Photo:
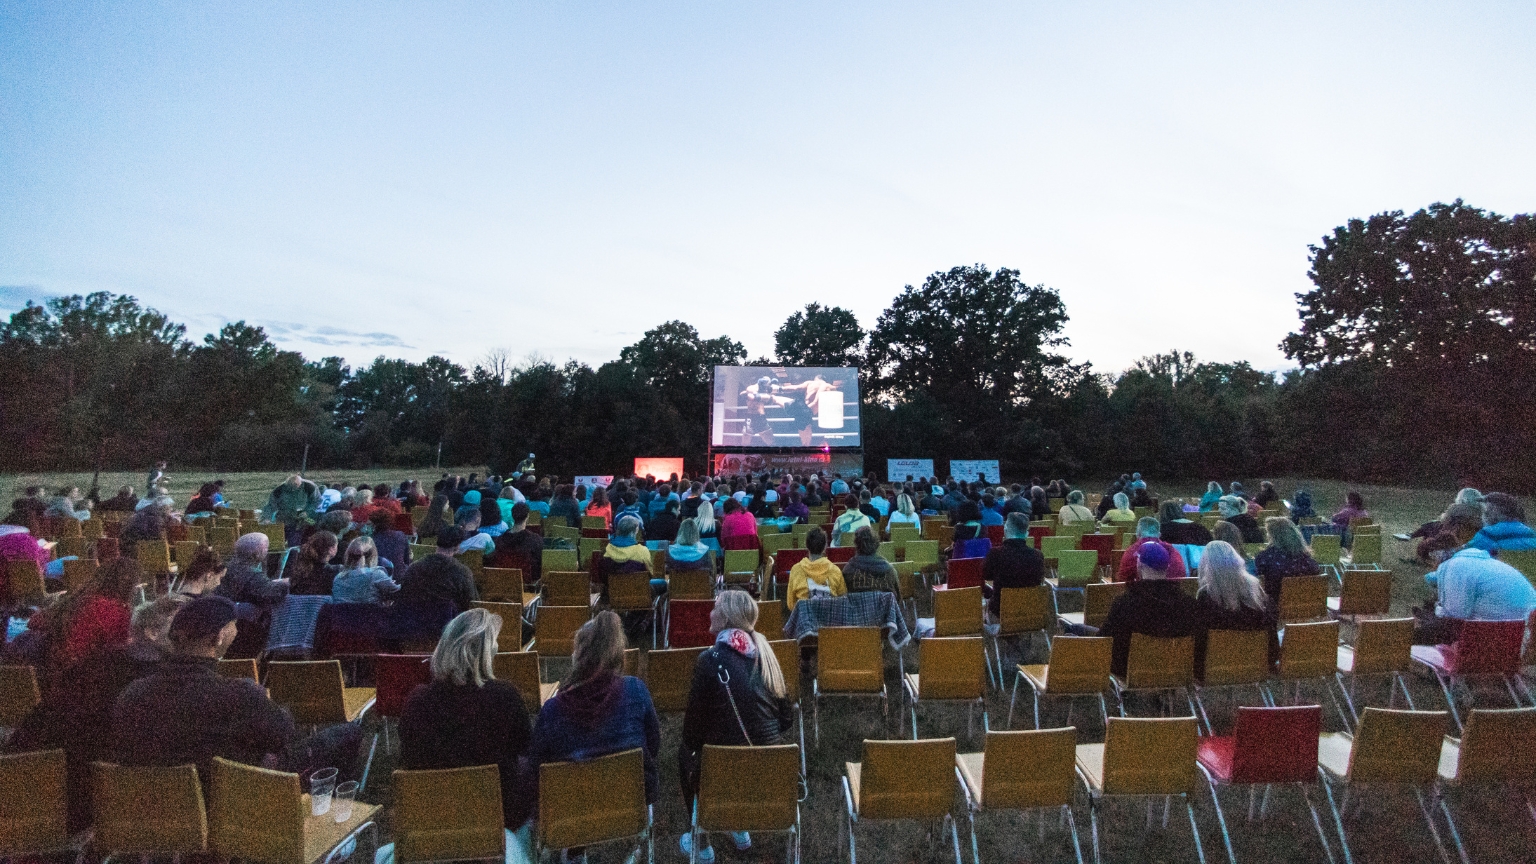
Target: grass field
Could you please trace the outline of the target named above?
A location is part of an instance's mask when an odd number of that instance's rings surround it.
[[[805,861],[839,861],[843,764],[859,760],[863,739],[910,736],[893,654],[888,651],[887,687],[893,695],[887,717],[873,700],[826,699],[821,713],[822,741],[817,747],[811,735],[811,697],[808,677],[803,695],[807,726],[809,797],[802,805]],[[1230,791],[1222,794],[1240,860],[1286,862],[1325,861],[1305,808],[1295,791],[1277,789],[1267,820],[1245,825],[1247,795]],[[1436,854],[1411,795],[1373,788],[1349,824],[1356,862],[1411,862],[1435,860]],[[1472,855],[1482,861],[1533,861],[1531,825],[1517,799],[1471,790],[1454,796],[1451,803]],[[1195,861],[1186,817],[1175,807],[1167,829],[1147,830],[1147,811],[1140,802],[1110,802],[1100,822],[1106,861]],[[1307,480],[1320,514],[1340,507],[1347,488],[1360,491],[1387,534],[1409,530],[1441,513],[1455,491],[1349,485],[1327,480]],[[976,824],[983,862],[1071,862],[1073,853],[1051,818],[1042,839],[1036,821],[1013,814],[983,814]],[[861,825],[859,853],[866,862],[909,862],[950,859],[946,837],[937,836],[937,825]],[[681,716],[663,716],[662,797],[656,809],[657,850],[660,861],[684,861],[676,843],[688,823],[675,774]],[[957,736],[961,752],[979,751],[983,746],[979,717],[976,734],[967,736],[964,709],[940,705],[920,708],[918,726],[923,737]],[[1394,571],[1394,611],[1402,613],[1428,595],[1421,567],[1400,561],[1412,550],[1388,538],[1383,558]],[[1083,700],[1070,715],[1064,699],[1045,703],[1045,726],[1076,724],[1080,742],[1103,741],[1103,727],[1096,710]],[[240,506],[259,506],[284,474],[225,474],[227,492]],[[1214,811],[1203,783],[1193,796],[1205,854],[1212,861],[1225,859]],[[437,472],[386,470],[317,473],[316,479],[398,483],[405,476],[429,481]],[[380,749],[365,799],[388,804],[394,757]],[[779,861],[784,847],[776,838],[763,838],[758,848],[742,854],[716,843],[720,861]],[[15,495],[29,483],[87,485],[89,474],[5,476]],[[1443,699],[1431,680],[1414,678],[1409,684],[1419,709],[1444,709]],[[1037,640],[1007,649],[1004,664],[1047,661],[1045,646]],[[987,694],[992,729],[1003,729],[1009,710],[1007,688]],[[172,495],[182,504],[205,475],[172,472]],[[1218,729],[1231,729],[1232,704],[1224,693],[1206,705]],[[1155,495],[1195,496],[1204,490],[1204,481],[1152,485]],[[1343,727],[1319,685],[1311,686],[1306,697],[1325,705],[1325,727],[1335,731]],[[1359,687],[1363,703],[1385,705],[1386,689],[1368,680]],[[104,496],[123,483],[141,486],[144,474],[103,476]],[[1076,811],[1086,856],[1090,859],[1088,810],[1081,796]],[[1022,689],[1013,728],[1029,726],[1030,704],[1027,687]],[[619,861],[619,849],[593,849],[592,861]],[[1507,697],[1486,691],[1479,696],[1489,707],[1507,707]],[[1275,477],[1280,493],[1289,498],[1301,481]],[[917,648],[909,644],[904,653],[907,671],[917,671]],[[963,819],[961,836],[967,863],[971,860]],[[1257,704],[1251,691],[1243,704]]]

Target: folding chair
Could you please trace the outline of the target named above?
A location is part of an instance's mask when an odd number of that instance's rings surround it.
[[[121,854],[177,856],[207,851],[208,825],[202,786],[195,766],[189,764],[173,767],[127,767],[97,761],[94,765],[93,816],[91,846],[109,857]]]
[[[609,577],[608,584],[609,607],[617,613],[644,613],[649,616],[653,633],[653,648],[657,647],[660,628],[659,613],[662,603],[663,595],[653,595],[649,571],[613,574]]]
[[[1270,675],[1268,630],[1237,631],[1233,630],[1209,630],[1206,639],[1206,650],[1203,674],[1194,685],[1195,702],[1208,735],[1215,734],[1204,703],[1205,691],[1209,688],[1254,686],[1263,702],[1268,705],[1268,696],[1264,686]]]
[[[675,600],[667,603],[666,628],[664,644],[670,648],[697,647],[708,647],[714,643],[715,635],[709,630],[709,617],[714,605],[714,600]]]
[[[1325,619],[1329,616],[1328,595],[1328,579],[1324,576],[1294,576],[1283,578],[1279,603],[1279,620],[1284,624]]]
[[[541,604],[539,614],[535,621],[535,639],[526,649],[538,653],[541,659],[552,656],[570,657],[574,649],[574,635],[591,617],[591,609],[587,606],[556,606]]]
[[[1077,744],[1075,754],[1077,773],[1089,795],[1092,844],[1096,863],[1102,860],[1098,829],[1099,810],[1105,797],[1114,796],[1164,798],[1164,828],[1172,798],[1182,798],[1187,811],[1195,847],[1202,864],[1204,857],[1190,793],[1195,781],[1198,722],[1195,718],[1135,718],[1112,717],[1108,719],[1104,744]]]
[[[10,859],[33,858],[68,851],[75,852],[75,864],[82,862],[90,831],[72,837],[68,829],[68,799],[66,757],[64,749],[0,755],[0,856]]]
[[[817,675],[813,683],[813,725],[816,743],[820,741],[819,708],[822,696],[876,696],[881,700],[882,717],[888,717],[888,696],[885,683],[881,644],[882,632],[880,627],[824,627],[818,631]]]
[[[951,836],[956,864],[962,864],[957,823],[952,814],[958,771],[955,766],[956,744],[954,737],[906,742],[865,740],[862,762],[846,762],[842,784],[846,809],[849,864],[856,864],[856,824],[874,820],[938,819]]]
[[[1368,707],[1363,710],[1356,733],[1325,733],[1320,735],[1318,758],[1319,771],[1346,862],[1353,861],[1345,829],[1350,795],[1357,783],[1363,786],[1407,787],[1412,791],[1442,859],[1449,864],[1449,857],[1425,797],[1426,791],[1438,800],[1437,771],[1440,763],[1442,738],[1447,712],[1403,711]],[[1335,803],[1330,779],[1344,787],[1342,806]]]
[[[1042,839],[1048,810],[1057,810],[1068,827],[1076,860],[1082,864],[1083,856],[1071,804],[1073,795],[1076,728],[1068,727],[1048,730],[1007,732],[987,731],[983,753],[957,754],[956,761],[969,823],[973,862],[980,863],[975,827],[976,816],[983,811],[1037,811]]]
[[[1452,789],[1466,787],[1492,788],[1500,798],[1507,798],[1510,792],[1519,793],[1532,820],[1536,820],[1536,805],[1532,801],[1532,786],[1536,779],[1530,770],[1531,753],[1536,753],[1536,708],[1494,710],[1473,708],[1461,738],[1445,737],[1438,764],[1437,793],[1452,841],[1462,862],[1469,864],[1471,860],[1465,849],[1444,793]]]
[[[375,816],[382,807],[355,800],[349,818],[338,823],[333,813],[312,816],[309,797],[301,792],[299,774],[268,770],[215,757],[212,761],[208,818],[212,851],[222,858],[285,864],[313,864],[331,860],[347,841],[355,839],[365,828],[374,828],[374,846],[378,846]]]
[[[1263,800],[1259,808],[1262,819],[1268,804],[1270,787],[1275,784],[1295,785],[1302,793],[1329,864],[1335,860],[1310,789],[1320,779],[1316,770],[1321,730],[1321,707],[1313,705],[1281,708],[1238,707],[1233,736],[1200,738],[1197,750],[1197,764],[1207,782],[1230,864],[1236,864],[1236,857],[1227,822],[1218,792],[1218,785],[1248,786],[1250,791],[1248,821],[1252,822],[1255,793],[1261,784],[1264,788]]]
[[[1019,664],[1010,702],[1007,724],[1010,728],[1020,680],[1029,685],[1033,696],[1035,729],[1040,729],[1040,700],[1042,696],[1096,696],[1101,710],[1101,721],[1107,721],[1107,707],[1104,695],[1110,674],[1113,640],[1109,638],[1058,636],[1051,643],[1051,652],[1048,664],[1032,665]]]
[[[500,652],[514,652],[523,650],[522,633],[521,604],[479,601],[473,601],[473,607],[483,609],[502,618],[502,626],[498,632],[497,647]]]
[[[496,679],[512,683],[522,694],[530,715],[536,717],[543,704],[555,695],[559,687],[558,683],[542,683],[538,651],[498,652],[493,659],[493,673]]]
[[[974,708],[980,704],[984,731],[990,730],[985,698],[986,681],[989,671],[982,638],[978,636],[923,638],[919,643],[919,672],[903,675],[904,690],[907,695],[914,741],[918,739],[917,724],[918,701],[964,703],[967,708],[967,735],[973,734]]]
[[[1170,695],[1183,691],[1193,719],[1200,717],[1193,695],[1194,674],[1193,663],[1194,637],[1161,638],[1134,632],[1131,637],[1125,677],[1110,674],[1111,688],[1116,698],[1119,715],[1126,718],[1124,695],[1133,692],[1151,692]]]
[[[373,659],[376,688],[374,710],[383,720],[383,733],[386,752],[390,752],[391,721],[397,721],[401,717],[408,698],[417,686],[427,684],[431,682],[430,655],[419,655],[378,654]]]
[[[693,676],[699,657],[707,650],[707,646],[651,650],[647,655],[647,662],[643,677],[658,713],[678,713],[686,709]]]
[[[1460,731],[1462,724],[1455,694],[1456,685],[1461,684],[1467,691],[1470,705],[1474,694],[1473,685],[1476,681],[1495,679],[1503,683],[1517,708],[1523,704],[1516,689],[1521,670],[1521,650],[1526,630],[1526,620],[1509,621],[1462,621],[1455,643],[1448,646],[1413,645],[1411,655],[1414,662],[1432,674],[1440,685],[1453,720]]]
[[[1379,569],[1347,569],[1342,571],[1340,597],[1327,597],[1326,603],[1329,613],[1338,617],[1347,617],[1354,620],[1364,616],[1384,616],[1390,613],[1392,571]]]
[[[1101,627],[1107,618],[1110,607],[1115,599],[1126,591],[1128,583],[1091,583],[1084,587],[1084,611],[1075,613],[1057,613],[1059,619],[1069,624],[1083,625]]]
[[[1053,611],[1051,601],[1051,589],[1046,584],[1028,588],[1008,588],[994,589],[999,592],[998,629],[992,636],[993,646],[993,657],[996,667],[996,681],[1001,685],[1004,679],[1001,641],[1005,638],[1021,638],[1039,632],[1049,647],[1053,622]]]
[[[1301,699],[1301,684],[1309,680],[1321,681],[1330,700],[1342,718],[1345,714],[1330,685],[1336,678],[1340,623],[1336,621],[1315,622],[1285,626],[1280,635],[1280,656],[1274,681],[1278,682],[1283,694],[1286,683],[1293,684],[1293,699],[1298,703]],[[1271,704],[1278,704],[1271,689]]]
[[[983,558],[951,558],[946,564],[946,585],[951,589],[979,588],[983,583]]]
[[[802,776],[806,775],[806,753],[802,704],[801,667],[801,647],[797,641],[789,639],[776,639],[769,642],[779,664],[786,688],[786,696],[793,704],[797,719],[799,739],[799,754]]]
[[[690,830],[692,837],[690,862],[697,862],[702,832],[732,832],[787,833],[786,860],[798,864],[800,857],[799,763],[800,746],[788,745],[732,747],[705,745],[702,752],[698,793],[692,812]]]
[[[1389,675],[1389,707],[1395,707],[1395,696],[1400,687],[1410,711],[1415,709],[1410,693],[1402,676],[1412,665],[1411,649],[1415,622],[1412,618],[1398,619],[1369,619],[1360,621],[1354,646],[1344,644],[1338,645],[1335,677],[1349,709],[1351,725],[1358,724],[1358,713],[1356,707],[1356,681],[1361,675]],[[1344,683],[1347,675],[1348,687]]]
[[[597,595],[592,592],[590,578],[587,573],[578,571],[554,571],[544,570],[542,581],[540,607],[557,606],[592,606],[596,601]]]
[[[656,861],[651,810],[646,801],[642,750],[634,749],[581,762],[547,763],[539,767],[539,810],[536,828],[535,860],[542,860],[544,849],[566,849],[616,841],[634,840],[636,861],[643,848],[646,862]]]
[[[395,841],[395,860],[401,864],[471,860],[502,862],[505,857],[505,834],[499,769],[495,764],[471,767],[433,770],[394,770],[393,775],[394,805],[391,826]]]

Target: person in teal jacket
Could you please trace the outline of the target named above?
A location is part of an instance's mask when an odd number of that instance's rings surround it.
[[[1208,485],[1208,489],[1202,497],[1199,503],[1199,507],[1200,511],[1205,512],[1214,511],[1217,506],[1217,502],[1223,497],[1224,493],[1220,484],[1215,481],[1211,481]]]

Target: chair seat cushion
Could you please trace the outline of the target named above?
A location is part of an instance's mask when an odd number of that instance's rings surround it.
[[[1218,781],[1231,782],[1235,750],[1235,736],[1222,736],[1220,737],[1203,737],[1198,740],[1197,759]]]

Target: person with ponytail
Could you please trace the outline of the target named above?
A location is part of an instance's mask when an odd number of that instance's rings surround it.
[[[694,671],[679,750],[680,779],[686,807],[690,813],[697,793],[703,746],[708,745],[739,746],[762,746],[782,743],[793,721],[793,707],[781,668],[767,638],[754,630],[758,615],[757,603],[746,591],[726,590],[718,594],[710,619],[710,630],[717,636],[714,645],[700,656]],[[751,839],[747,832],[732,832],[731,839],[738,850],[750,849]],[[702,834],[698,861],[713,861],[714,853],[706,835]],[[685,832],[679,840],[684,855],[690,854],[691,835]]]

